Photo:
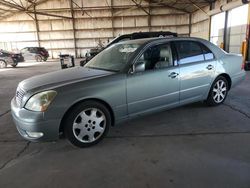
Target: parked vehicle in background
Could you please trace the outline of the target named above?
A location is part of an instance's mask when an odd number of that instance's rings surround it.
[[[23,62],[24,60],[24,58],[21,53],[14,53],[3,50],[0,50],[0,68],[4,68],[8,66],[6,65],[12,65],[10,66],[15,67],[17,66],[19,62]]]
[[[80,65],[83,66],[95,56],[103,50],[109,47],[114,44],[118,43],[119,42],[131,40],[146,38],[163,37],[177,37],[177,33],[175,33],[167,31],[161,31],[157,32],[140,32],[128,34],[121,35],[115,38],[109,43],[104,47],[102,46],[98,46],[100,47],[90,49],[90,51],[86,53],[84,59],[80,61]]]
[[[109,127],[117,123],[136,116],[160,111],[198,101],[204,101],[211,106],[217,106],[224,102],[230,89],[240,83],[245,77],[244,65],[242,56],[226,53],[216,46],[206,40],[194,38],[181,38],[146,39],[133,40],[114,44],[97,55],[83,67],[66,69],[29,78],[19,83],[16,94],[11,103],[12,116],[19,132],[24,138],[33,141],[55,140],[59,137],[60,133],[64,133],[71,143],[79,147],[90,146],[99,142],[107,134]]]
[[[45,48],[41,47],[26,47],[21,50],[22,55],[23,55],[25,60],[36,60],[38,62],[47,61],[48,57],[49,57],[49,53],[48,52]]]

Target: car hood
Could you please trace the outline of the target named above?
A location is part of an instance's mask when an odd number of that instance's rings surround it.
[[[66,84],[75,82],[80,81],[91,79],[98,77],[106,76],[107,75],[114,74],[114,72],[107,71],[95,69],[86,68],[82,67],[77,67],[75,68],[71,68],[57,71],[40,75],[29,78],[20,82],[19,87],[26,91],[32,90],[38,88],[48,88],[55,87]]]

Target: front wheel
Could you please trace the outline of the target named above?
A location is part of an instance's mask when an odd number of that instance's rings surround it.
[[[11,66],[15,68],[18,64],[19,63],[15,63],[11,64]]]
[[[64,127],[64,132],[69,141],[74,145],[78,147],[87,147],[96,144],[102,140],[107,133],[111,124],[111,118],[109,110],[102,104],[98,102],[94,101],[87,101],[82,103],[81,103],[73,108],[67,115]]]
[[[7,67],[7,63],[5,61],[1,60],[0,61],[0,70],[2,68],[6,68]]]
[[[222,76],[219,76],[213,83],[210,90],[208,97],[206,101],[207,104],[211,106],[216,106],[222,104],[225,100],[226,99],[229,87],[228,86],[228,82],[226,78]]]

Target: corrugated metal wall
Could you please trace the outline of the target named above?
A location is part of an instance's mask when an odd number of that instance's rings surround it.
[[[208,40],[209,38],[209,31],[210,19],[208,15],[203,12],[204,11],[198,10],[200,11],[197,11],[192,14],[191,23],[192,27],[191,28],[191,35],[192,37],[196,37],[203,38]],[[209,11],[209,7],[206,7],[202,9],[207,12]]]
[[[192,14],[192,19],[191,26],[192,24],[191,31],[191,36],[196,37],[203,38],[209,40],[210,24],[210,16],[206,14],[203,11],[199,10],[198,10],[193,13]],[[239,0],[233,0],[229,1],[225,0],[217,0],[214,5],[213,9],[218,9],[223,5],[227,4],[228,2],[237,1]],[[209,6],[202,8],[205,12],[209,12],[210,8]]]
[[[4,20],[0,21],[0,48],[7,48],[8,50],[19,49],[29,46],[38,46],[38,36],[40,40],[40,45],[48,49],[51,56],[56,58],[60,52],[75,55],[75,46],[78,57],[83,56],[90,47],[95,47],[100,43],[107,43],[107,41],[119,35],[133,32],[146,31],[169,31],[176,32],[181,35],[189,36],[189,14],[184,13],[173,9],[169,9],[165,7],[148,7],[148,3],[144,2],[145,10],[151,13],[150,17],[141,9],[135,6],[135,4],[130,0],[74,0],[74,2],[80,6],[84,5],[86,13],[84,12],[77,6],[73,4],[74,10],[73,14],[74,18],[74,24],[73,23],[73,19],[66,19],[41,15],[37,15],[39,32],[37,33],[35,21],[31,17],[26,14],[17,14]],[[45,11],[54,14],[71,17],[70,2],[69,0],[52,0],[36,6],[36,10],[41,12]],[[113,3],[113,9],[109,8]]]

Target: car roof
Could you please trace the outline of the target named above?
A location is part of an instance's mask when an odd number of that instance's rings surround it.
[[[44,49],[44,47],[26,47],[22,49],[29,48],[33,48]]]
[[[210,49],[214,54],[217,58],[219,58],[225,55],[227,53],[212,43],[206,40],[201,38],[191,37],[156,37],[154,38],[150,38],[138,39],[121,42],[117,43],[120,44],[144,44],[144,45],[157,43],[161,41],[169,42],[174,41],[196,41],[201,43]]]

